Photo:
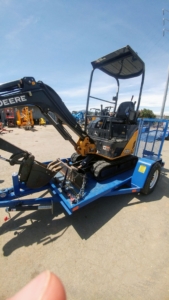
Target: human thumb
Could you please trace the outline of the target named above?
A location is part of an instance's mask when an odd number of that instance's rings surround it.
[[[16,294],[12,297],[7,300],[11,300],[40,300],[66,300],[66,295],[65,290],[62,283],[58,277],[53,273],[49,271],[44,271],[32,280]]]

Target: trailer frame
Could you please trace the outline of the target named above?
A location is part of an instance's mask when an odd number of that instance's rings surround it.
[[[0,189],[0,208],[5,207],[7,212],[14,211],[39,210],[46,209],[51,209],[53,213],[53,204],[59,202],[66,213],[70,215],[77,210],[102,197],[139,193],[143,190],[150,172],[155,164],[160,164],[161,168],[165,165],[161,156],[163,144],[168,126],[168,120],[162,119],[139,119],[139,132],[134,155],[138,157],[138,160],[135,166],[131,169],[100,182],[95,179],[90,173],[83,177],[81,187],[74,183],[67,177],[67,173],[58,172],[52,180],[43,187],[34,189],[28,188],[24,182],[20,182],[17,171],[12,174],[12,185],[10,188]],[[41,196],[30,198],[27,197],[44,191],[45,191],[51,195],[46,197]],[[65,158],[60,160],[64,164],[71,158]],[[49,164],[49,161],[44,163]]]

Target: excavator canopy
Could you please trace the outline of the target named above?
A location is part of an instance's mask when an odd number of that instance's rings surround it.
[[[91,63],[93,67],[93,69],[99,69],[109,75],[118,79],[127,79],[139,76],[144,72],[145,67],[144,63],[138,55],[131,47],[127,45],[127,46],[100,58],[92,62]]]

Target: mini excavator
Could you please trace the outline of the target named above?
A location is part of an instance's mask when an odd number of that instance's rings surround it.
[[[34,105],[38,107],[47,120],[54,126],[64,139],[69,141],[74,147],[75,151],[71,156],[69,161],[64,163],[59,159],[46,165],[35,160],[34,156],[26,151],[17,147],[0,138],[0,148],[13,154],[8,161],[11,165],[20,164],[19,174],[21,182],[25,182],[30,188],[38,188],[49,182],[55,175],[58,171],[69,169],[70,177],[75,181],[89,173],[97,180],[101,181],[132,168],[136,165],[138,158],[134,155],[134,151],[138,134],[138,114],[144,80],[145,68],[144,63],[138,55],[130,46],[127,46],[100,58],[91,63],[93,68],[90,77],[88,93],[86,105],[85,124],[84,131],[76,121],[57,93],[49,86],[41,81],[37,81],[32,77],[25,77],[20,80],[5,83],[0,85],[0,108],[3,108]],[[109,76],[114,78],[117,84],[117,91],[116,96],[112,98],[112,101],[106,101],[91,95],[91,90],[93,75],[95,70],[100,70]],[[141,76],[141,83],[137,102],[129,101],[123,102],[118,105],[119,84],[120,80],[130,79]],[[89,103],[91,99],[107,102],[109,106],[114,107],[114,113],[111,115],[103,113],[105,109],[101,109],[101,113],[92,121],[88,124],[87,120],[89,116]],[[66,130],[65,124],[80,138],[75,142],[67,129]],[[51,112],[56,114],[57,121],[53,119]],[[67,170],[64,175],[67,176]]]

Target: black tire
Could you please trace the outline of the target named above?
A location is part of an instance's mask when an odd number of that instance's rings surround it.
[[[161,166],[158,162],[154,164],[150,170],[149,174],[148,175],[144,186],[142,190],[141,188],[141,193],[145,195],[147,195],[151,193],[152,193],[156,186],[159,179],[161,170]]]

